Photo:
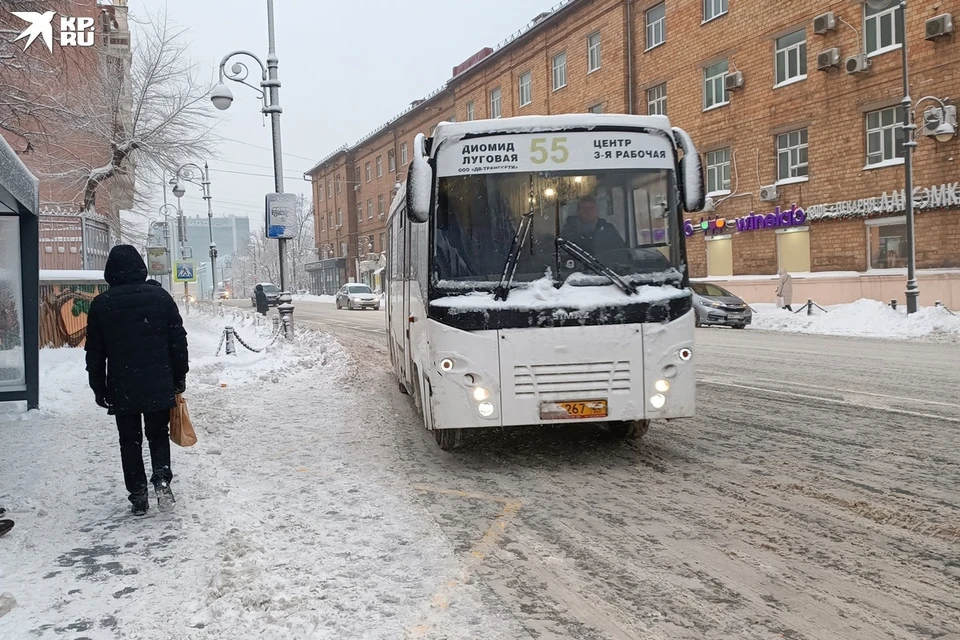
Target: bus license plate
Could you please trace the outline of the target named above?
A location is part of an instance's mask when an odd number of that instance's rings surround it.
[[[572,419],[597,418],[608,417],[607,400],[588,400],[586,401],[566,401],[542,402],[540,408],[540,415],[541,419],[551,420]]]

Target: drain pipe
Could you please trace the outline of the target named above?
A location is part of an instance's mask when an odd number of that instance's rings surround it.
[[[633,72],[634,57],[633,44],[633,35],[632,0],[625,0],[625,14],[627,37],[626,36],[627,62],[627,105],[626,114],[634,114],[634,92],[633,85],[634,81]]]

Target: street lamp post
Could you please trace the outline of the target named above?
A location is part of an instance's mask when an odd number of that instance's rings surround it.
[[[209,254],[211,261],[212,273],[216,275],[217,255],[217,248],[214,238],[212,221],[213,219],[211,185],[209,178],[209,168],[206,162],[202,168],[198,165],[193,163],[187,163],[177,168],[175,175],[177,180],[172,190],[178,199],[184,195],[185,191],[180,183],[180,180],[196,183],[194,171],[200,172],[201,180],[200,184],[204,198],[207,204],[209,239]],[[213,297],[213,292],[211,292],[211,300]],[[217,284],[214,282],[214,290]]]
[[[224,110],[229,108],[233,100],[232,92],[223,82],[224,78],[243,84],[254,89],[260,95],[263,105],[261,112],[271,117],[275,187],[275,193],[284,193],[281,142],[280,117],[282,110],[279,100],[278,58],[276,52],[274,14],[273,0],[267,0],[268,54],[265,65],[254,53],[239,49],[226,55],[221,61],[219,69],[220,81],[211,92],[211,100],[217,109]],[[249,75],[249,68],[241,61],[234,62],[230,69],[225,69],[229,60],[236,56],[245,56],[254,60],[262,70],[260,88],[246,81]],[[286,291],[285,268],[285,239],[279,237],[278,246],[281,291]]]
[[[159,213],[164,217],[164,247],[168,257],[168,263],[171,251],[170,242],[171,237],[169,223],[169,219],[170,215],[176,215],[177,211],[177,207],[169,203],[165,203],[159,207]],[[173,273],[168,274],[168,288],[172,294],[173,284]],[[174,210],[174,214],[167,214],[167,208],[170,208]]]

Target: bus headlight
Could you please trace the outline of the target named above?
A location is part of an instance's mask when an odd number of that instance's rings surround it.
[[[665,404],[666,399],[664,395],[660,394],[656,394],[650,398],[650,402],[652,406],[656,409],[661,409]]]
[[[656,380],[655,387],[656,391],[660,393],[666,393],[669,389],[670,386],[668,381],[664,379]]]
[[[490,396],[490,392],[486,389],[482,387],[476,387],[473,392],[473,396],[476,401],[481,402],[487,400]]]
[[[482,417],[490,417],[494,411],[494,407],[492,403],[485,401],[478,404],[478,411]]]

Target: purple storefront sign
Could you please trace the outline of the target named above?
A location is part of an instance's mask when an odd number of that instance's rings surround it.
[[[740,232],[774,228],[783,228],[801,226],[807,222],[807,215],[803,208],[794,204],[788,209],[782,210],[778,205],[772,213],[762,214],[751,213],[745,216],[735,219],[732,223],[723,218],[717,218],[700,222],[696,224],[689,220],[684,222],[684,232],[686,237],[690,237],[699,231],[710,232],[714,235],[721,234],[725,230],[729,229],[735,232]]]

